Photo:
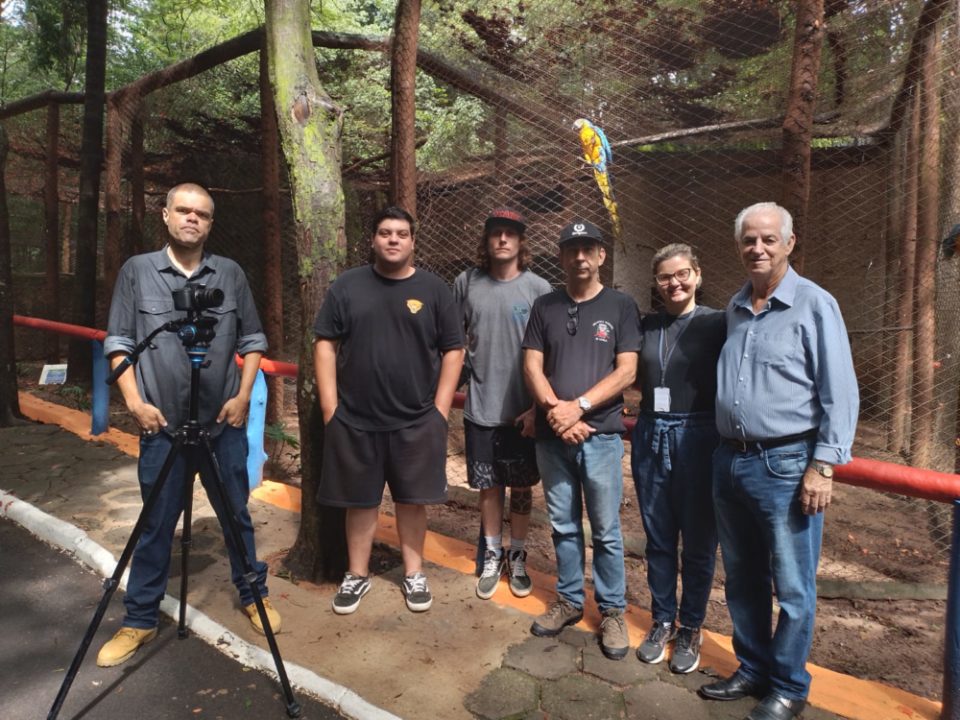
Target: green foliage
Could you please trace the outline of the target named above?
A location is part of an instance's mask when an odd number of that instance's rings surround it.
[[[89,410],[91,406],[88,390],[78,385],[64,385],[59,389],[59,394],[75,406],[78,410],[85,411]]]
[[[288,433],[284,423],[279,421],[265,426],[264,434],[267,439],[275,442],[281,444],[281,450],[284,445],[288,445],[294,449],[299,449],[299,441],[297,437]]]

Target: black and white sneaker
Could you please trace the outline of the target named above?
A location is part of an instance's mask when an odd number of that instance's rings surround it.
[[[499,584],[500,579],[504,569],[504,561],[502,553],[497,553],[495,550],[485,550],[482,572],[476,583],[476,593],[478,597],[485,600],[491,598],[495,593]]]
[[[532,591],[532,581],[526,572],[525,565],[527,554],[526,550],[511,550],[508,555],[508,563],[509,585],[512,593],[517,597],[527,597]]]
[[[361,599],[371,588],[370,578],[366,576],[357,576],[347,571],[333,600],[332,606],[335,613],[343,615],[355,612],[359,605]]]
[[[402,583],[401,588],[404,595],[407,607],[413,612],[423,612],[429,610],[432,604],[432,595],[429,589],[426,576],[421,572],[416,572],[411,575],[405,577]]]

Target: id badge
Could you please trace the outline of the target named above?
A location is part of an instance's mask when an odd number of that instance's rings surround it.
[[[654,412],[670,412],[670,406],[671,402],[670,397],[670,389],[667,387],[654,387]]]

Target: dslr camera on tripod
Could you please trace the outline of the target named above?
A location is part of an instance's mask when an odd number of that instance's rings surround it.
[[[200,311],[221,305],[224,300],[224,292],[219,289],[208,289],[203,285],[195,283],[188,283],[183,287],[177,290],[172,291],[175,309],[180,311],[195,312]]]

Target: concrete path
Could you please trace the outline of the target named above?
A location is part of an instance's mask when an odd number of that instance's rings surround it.
[[[492,601],[479,601],[473,593],[473,547],[432,533],[427,543],[428,573],[435,600],[431,611],[417,615],[406,611],[399,588],[400,570],[396,566],[379,574],[357,613],[343,618],[329,611],[334,586],[314,587],[271,576],[271,598],[285,619],[278,641],[293,683],[316,694],[350,718],[467,719],[478,718],[744,718],[750,701],[722,704],[700,701],[695,688],[734,667],[727,637],[707,635],[700,672],[674,677],[664,664],[649,668],[631,656],[618,663],[601,656],[592,631],[598,626],[597,608],[588,606],[584,622],[553,640],[534,639],[528,632],[531,619],[553,599],[553,578],[534,574],[535,592],[525,600],[515,600],[503,586]],[[75,553],[92,543],[117,558],[141,509],[134,458],[136,440],[115,432],[103,440],[88,437],[89,419],[31,400],[23,401],[25,411],[73,428],[74,432],[38,423],[0,430],[0,488],[8,493],[0,502],[0,516],[40,511],[84,536],[60,542]],[[248,665],[268,669],[272,663],[263,638],[252,631],[238,609],[218,525],[199,487],[194,499],[194,544],[188,617],[201,627],[200,616],[226,631],[209,633],[210,641]],[[815,680],[806,720],[846,717],[867,720],[937,719],[940,704],[888,687],[811,667]],[[298,495],[286,486],[267,484],[251,503],[260,557],[276,556],[292,545],[298,524]],[[631,644],[637,646],[649,626],[649,614],[638,608],[628,609]],[[383,518],[379,538],[396,543],[390,518]],[[79,683],[96,671],[91,655],[80,672]],[[100,574],[111,574],[114,567],[106,560]],[[104,622],[111,633],[120,616]],[[79,620],[82,627],[89,621],[85,610]],[[0,658],[0,674],[9,670]],[[173,596],[166,607],[176,608]]]

